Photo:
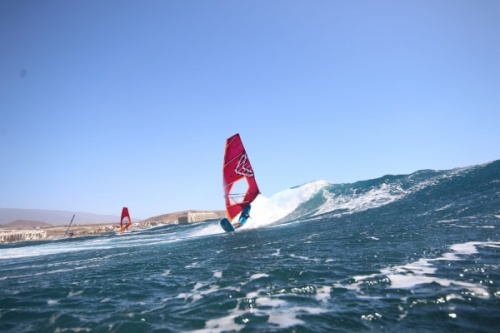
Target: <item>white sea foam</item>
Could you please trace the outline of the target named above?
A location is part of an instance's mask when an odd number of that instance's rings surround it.
[[[322,261],[322,259],[312,258],[311,258],[304,256],[298,256],[294,254],[290,254],[290,257],[301,259],[307,261],[311,261],[318,262]]]
[[[288,303],[284,300],[282,300],[278,298],[264,297],[259,297],[256,299],[256,303],[258,306],[265,307],[272,307],[274,308],[286,305]]]
[[[5,259],[15,259],[27,257],[33,257],[65,253],[87,251],[92,250],[115,249],[135,247],[158,244],[169,243],[181,240],[179,239],[166,239],[161,237],[136,234],[127,235],[112,237],[99,237],[88,239],[84,239],[77,241],[66,241],[53,242],[28,246],[0,249],[0,260]]]
[[[445,220],[438,220],[437,223],[450,223],[457,222],[460,220],[456,219],[447,219]]]
[[[186,269],[188,269],[200,267],[201,263],[199,262],[192,262],[192,263],[185,266]]]
[[[198,282],[197,281],[194,287],[193,286],[193,291],[197,290],[204,286],[202,283]]]
[[[206,295],[222,290],[226,290],[239,292],[241,288],[231,286],[220,288],[219,286],[207,283],[196,282],[190,292],[180,293],[175,297],[178,298],[183,299],[187,301],[195,302],[201,299]]]
[[[253,305],[248,309],[240,309],[240,305],[243,300],[239,300],[239,304],[227,315],[220,318],[213,319],[206,321],[204,329],[196,330],[190,332],[203,333],[216,333],[230,331],[239,331],[244,328],[244,325],[236,323],[236,318],[247,324],[251,319],[248,315],[249,311],[253,316],[262,317],[268,317],[267,321],[277,328],[281,329],[304,324],[302,320],[297,318],[297,315],[306,313],[313,314],[318,314],[327,312],[328,310],[320,308],[310,307],[289,307],[286,301],[264,297],[258,297],[255,305]],[[269,311],[268,307],[272,307],[272,312]]]
[[[467,242],[469,243],[457,244],[453,245],[449,248],[453,251],[458,255],[467,255],[474,254],[478,252],[476,247],[479,245],[483,244],[487,244],[489,243],[473,242]]]
[[[272,324],[278,325],[281,328],[285,328],[294,326],[299,325],[304,325],[305,323],[301,320],[297,318],[296,319],[296,315],[293,310],[293,312],[274,312],[269,314],[269,317],[268,322]]]
[[[384,275],[390,283],[390,288],[399,289],[411,289],[418,285],[430,283],[436,283],[444,287],[459,286],[468,290],[471,296],[482,298],[489,298],[490,296],[488,292],[483,285],[455,280],[441,278],[434,276],[438,268],[432,264],[436,261],[453,261],[460,260],[465,256],[477,253],[477,246],[500,247],[500,242],[468,242],[466,243],[450,245],[451,252],[446,253],[441,257],[433,259],[426,259],[422,258],[417,261],[403,265],[387,267],[381,270],[380,273],[362,276],[353,276],[355,282],[347,285],[337,284],[334,286],[360,291],[361,286],[373,279],[381,279]]]
[[[263,277],[267,277],[270,275],[263,273],[259,273],[257,274],[252,274],[254,275],[250,276],[250,280],[253,280],[258,279]]]
[[[238,230],[241,230],[257,228],[271,224],[285,217],[293,212],[301,204],[309,200],[323,188],[331,183],[320,180],[282,191],[268,198],[261,194],[256,198],[252,204],[252,208],[250,213],[251,217],[247,223]],[[205,225],[191,232],[189,237],[195,237],[225,233],[217,222],[210,225]]]
[[[210,224],[206,225],[202,225],[201,227],[194,229],[196,230],[191,231],[188,237],[197,237],[210,235],[221,234],[225,233],[225,232],[220,226],[218,222]]]
[[[81,327],[69,327],[62,329],[58,327],[57,327],[54,333],[60,333],[68,331],[73,332],[91,332],[92,330],[91,328]]]
[[[81,291],[71,292],[69,292],[68,297],[72,297],[74,296],[81,295],[83,292],[83,290],[79,290]]]
[[[318,210],[314,215],[319,215],[335,211],[342,211],[338,214],[348,214],[366,210],[383,206],[401,199],[412,193],[419,191],[425,188],[436,184],[443,179],[449,178],[468,171],[472,168],[458,168],[445,173],[439,174],[434,177],[416,183],[405,190],[399,183],[383,183],[378,186],[371,189],[367,192],[359,193],[356,190],[349,194],[339,195],[326,191],[323,192],[326,201]],[[448,208],[448,206],[443,206],[439,210]],[[410,175],[409,180],[414,176]]]
[[[231,314],[227,316],[220,318],[213,319],[206,321],[204,329],[195,330],[189,331],[195,333],[216,333],[228,331],[240,331],[244,326],[236,323],[234,319],[245,314],[245,312],[240,310],[241,311],[235,311]]]
[[[222,313],[221,317],[207,320],[203,329],[191,331],[201,333],[209,332],[213,333],[229,331],[239,331],[244,328],[244,324],[250,322],[255,317],[267,318],[267,322],[280,329],[294,326],[304,324],[302,320],[298,318],[298,315],[307,313],[312,314],[321,314],[329,310],[320,306],[314,307],[293,307],[283,298],[291,293],[307,295],[310,295],[320,302],[327,302],[330,298],[331,286],[325,286],[316,287],[312,286],[305,286],[301,288],[293,288],[289,291],[283,289],[282,294],[269,294],[269,290],[265,288],[251,291],[246,294],[245,297],[237,298],[237,303],[232,310],[227,313]],[[215,291],[228,290],[232,290],[240,292],[240,288],[231,287],[219,288],[205,283],[197,282],[188,293],[180,293],[177,297],[185,300],[189,302],[195,302],[201,299],[206,295]],[[262,273],[257,273],[247,277],[240,285],[244,285],[254,280],[268,276],[268,274]],[[240,320],[243,324],[239,324]]]
[[[55,254],[63,252],[75,252],[79,250],[75,248],[71,248],[65,249],[60,246],[45,246],[39,245],[41,246],[31,246],[15,248],[5,249],[0,250],[0,259],[11,259],[27,257],[47,255]]]
[[[252,206],[251,215],[252,220],[247,224],[249,228],[254,228],[269,224],[279,220],[285,217],[294,211],[301,204],[309,200],[323,188],[331,183],[321,180],[285,190],[274,195],[269,198],[259,195],[254,202]]]
[[[316,289],[316,294],[315,298],[319,301],[323,302],[327,302],[331,297],[330,295],[331,291],[331,287],[329,286],[323,286]]]
[[[444,206],[436,209],[436,211],[440,211],[445,210],[453,206],[451,205],[453,204],[448,204]]]
[[[372,313],[374,314],[361,315],[361,319],[363,320],[370,321],[377,319],[382,318],[382,315],[378,313]]]
[[[318,215],[330,212],[336,210],[344,210],[348,212],[352,212],[365,210],[382,206],[400,199],[409,193],[409,191],[405,190],[396,184],[387,184],[383,183],[379,187],[374,188],[367,192],[359,194],[355,192],[349,195],[337,195],[325,191],[324,194],[326,201],[319,209],[315,215]]]

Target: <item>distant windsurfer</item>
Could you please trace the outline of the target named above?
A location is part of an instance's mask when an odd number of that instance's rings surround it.
[[[251,205],[248,205],[248,206],[244,208],[240,215],[239,220],[233,224],[233,227],[236,229],[244,225],[247,221],[250,216]]]

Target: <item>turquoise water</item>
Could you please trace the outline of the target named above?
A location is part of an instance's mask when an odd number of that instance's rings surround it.
[[[447,171],[420,171],[411,175],[391,176],[349,184],[316,183],[312,194],[310,185],[298,187],[262,203],[254,204],[255,213],[244,228],[230,234],[222,232],[216,222],[187,225],[170,225],[119,236],[115,234],[55,241],[19,243],[0,246],[0,332],[341,332],[498,332],[500,313],[500,160],[489,164]],[[274,205],[274,214],[286,200],[298,203],[276,222],[266,221],[265,210]]]

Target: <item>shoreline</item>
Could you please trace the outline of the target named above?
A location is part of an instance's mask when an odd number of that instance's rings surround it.
[[[18,220],[24,224],[10,225],[0,225],[0,244],[5,244],[28,241],[38,241],[89,236],[94,235],[100,235],[119,232],[120,228],[119,222],[112,222],[72,224],[68,230],[68,224],[52,225],[42,222],[23,220]],[[137,222],[133,223],[130,229],[147,229],[160,226],[175,224],[188,224],[216,220],[225,217],[226,212],[223,210],[207,211],[191,210],[177,212],[161,215]],[[69,234],[64,237],[67,229]]]
[[[27,241],[31,241],[50,240],[63,238],[69,225],[59,225],[57,226],[29,227],[4,227],[0,228],[0,244],[6,244]],[[117,223],[102,223],[98,224],[79,224],[73,225],[69,228],[68,233],[65,238],[71,238],[106,234],[115,232],[119,232],[121,226]],[[171,223],[141,222],[133,224],[132,228],[137,229],[144,229],[163,225],[174,224]]]

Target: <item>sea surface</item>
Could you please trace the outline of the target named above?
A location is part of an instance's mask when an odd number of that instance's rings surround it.
[[[123,234],[0,245],[0,332],[376,332],[500,332],[500,160],[482,165],[443,171],[422,170],[409,175],[391,175],[350,184],[333,184],[323,181],[305,184],[255,201],[249,222],[235,233],[224,233],[216,221],[185,225],[171,225]]]

